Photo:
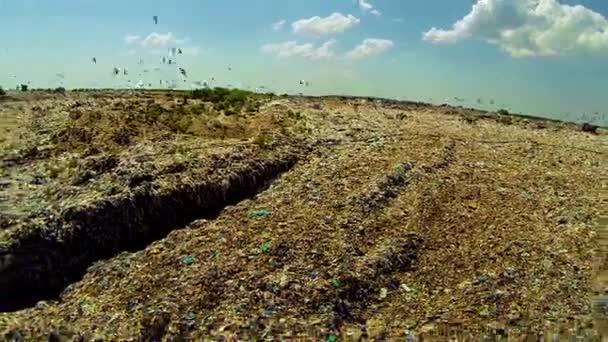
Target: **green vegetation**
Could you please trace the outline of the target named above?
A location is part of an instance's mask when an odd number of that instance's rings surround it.
[[[509,114],[508,110],[504,109],[500,109],[496,112],[500,115],[509,115]]]
[[[0,85],[0,96],[7,94],[6,93]]]
[[[214,88],[205,88],[193,90],[190,94],[190,99],[197,99],[208,102],[212,102],[217,110],[223,110],[226,115],[234,115],[240,113],[244,106],[250,103],[250,99],[254,94],[251,92],[239,89],[230,89],[219,87]],[[255,105],[247,106],[246,110],[250,112],[256,109]]]

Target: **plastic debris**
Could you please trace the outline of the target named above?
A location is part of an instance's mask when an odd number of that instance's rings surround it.
[[[388,289],[386,288],[382,288],[380,291],[379,298],[381,299],[385,299],[387,297],[388,293]]]
[[[249,213],[249,217],[265,217],[270,215],[271,214],[270,211],[263,209],[259,210],[251,210]]]
[[[260,250],[265,253],[269,251],[272,247],[272,242],[268,241],[264,241],[260,246]]]
[[[296,332],[304,339],[350,339],[352,329],[367,330],[367,339],[398,340],[426,329],[431,322],[439,331],[444,323],[463,322],[457,328],[474,334],[464,340],[482,340],[484,332],[496,330],[543,332],[546,322],[564,322],[585,331],[592,321],[590,283],[595,259],[601,252],[586,218],[597,214],[601,198],[592,192],[603,169],[588,163],[602,159],[601,139],[571,129],[563,123],[547,122],[549,128],[540,134],[514,116],[514,124],[505,130],[489,113],[480,127],[460,126],[449,108],[406,103],[345,98],[254,97],[260,114],[198,115],[225,104],[222,100],[181,102],[181,92],[139,92],[121,90],[94,97],[81,92],[59,102],[5,104],[24,118],[18,131],[38,134],[28,117],[42,112],[48,128],[42,139],[32,140],[39,149],[13,155],[12,148],[5,149],[5,160],[18,160],[4,176],[18,183],[23,175],[41,174],[48,181],[34,186],[26,181],[23,193],[13,184],[0,190],[9,208],[25,208],[23,218],[31,221],[30,213],[44,213],[39,222],[49,222],[51,215],[64,215],[54,203],[80,209],[68,212],[76,224],[62,224],[59,236],[72,236],[75,228],[96,227],[102,242],[96,246],[97,234],[78,234],[84,244],[100,251],[123,236],[147,246],[143,252],[117,254],[101,262],[105,265],[71,287],[61,301],[48,301],[49,306],[1,314],[20,328],[22,340],[44,340],[38,334],[63,326],[103,334],[105,340],[123,340],[151,331],[167,331],[158,341],[181,334],[188,340],[259,336],[269,339],[293,340]],[[229,199],[235,203],[216,218],[197,219],[205,200]],[[140,241],[138,229],[153,229],[179,217],[169,238]],[[263,149],[237,138],[251,134],[248,127],[269,130],[264,139],[276,139],[273,147]],[[269,171],[286,173],[259,197],[246,190],[252,179],[270,180]],[[164,73],[144,81],[170,86],[172,77],[183,87],[177,68],[162,67]],[[85,186],[66,186],[63,182],[80,168],[95,172]],[[132,143],[119,150],[113,134],[121,128],[132,130]],[[45,156],[44,145],[63,147],[66,141],[71,145],[62,158]],[[79,303],[83,297],[98,305],[98,311],[86,317]],[[198,137],[180,133],[181,129],[199,128]],[[204,83],[193,72],[185,66],[194,85]],[[55,225],[46,225],[43,236],[52,236]],[[224,190],[225,179],[236,184],[235,190]],[[367,212],[360,203],[373,203],[374,212]],[[592,303],[600,310],[608,305],[605,300]],[[490,278],[481,286],[475,282],[484,274]],[[413,163],[411,173],[402,167],[407,160]],[[232,196],[242,193],[249,198],[243,202]],[[568,217],[568,224],[558,226],[559,217]],[[160,209],[168,219],[153,219]],[[403,121],[397,118],[402,111],[412,119]],[[136,69],[129,84],[139,83]],[[33,235],[13,235],[18,242]],[[310,327],[310,331],[293,331],[293,327]],[[313,104],[320,104],[323,110],[311,110]],[[176,125],[183,117],[186,128]],[[198,185],[208,182],[210,191]],[[121,225],[137,229],[117,230]],[[483,163],[483,169],[468,167]],[[168,319],[160,314],[169,309]],[[100,162],[110,157],[114,163]]]
[[[79,307],[82,313],[86,315],[94,314],[97,310],[97,308],[95,304],[89,299],[87,298],[83,298],[85,299],[81,299],[79,303]]]
[[[195,258],[191,255],[184,255],[180,257],[182,264],[189,266],[193,264],[195,262]]]
[[[477,277],[477,283],[482,284],[487,282],[491,278],[488,275],[484,274],[483,274]]]

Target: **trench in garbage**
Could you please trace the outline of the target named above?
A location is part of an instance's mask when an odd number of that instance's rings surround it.
[[[57,299],[67,286],[82,279],[88,267],[96,261],[110,258],[126,251],[132,252],[144,249],[150,244],[167,236],[171,231],[182,228],[195,220],[216,218],[224,208],[250,198],[267,189],[279,176],[293,168],[297,160],[292,158],[287,160],[261,161],[233,174],[214,182],[203,182],[192,185],[185,185],[167,193],[142,190],[116,201],[103,201],[89,208],[81,208],[62,213],[61,222],[26,237],[7,251],[0,251],[0,312],[11,312],[34,306],[39,301]],[[67,229],[68,234],[59,239],[54,229]]]

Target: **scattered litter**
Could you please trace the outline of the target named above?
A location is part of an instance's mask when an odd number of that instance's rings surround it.
[[[379,298],[381,299],[385,299],[387,297],[388,293],[388,289],[386,288],[382,288],[380,291]]]
[[[191,255],[184,255],[180,257],[182,264],[189,266],[193,264],[195,262],[195,258]]]
[[[487,275],[485,274],[483,274],[479,276],[478,275],[477,280],[476,278],[478,284],[483,284],[489,281],[490,277]]]
[[[272,242],[270,241],[264,241],[260,246],[260,250],[265,253],[271,250],[272,246]]]
[[[547,319],[584,326],[592,299],[588,293],[593,259],[599,255],[588,226],[598,209],[599,198],[593,196],[601,166],[584,165],[591,153],[551,147],[547,144],[569,144],[597,150],[599,137],[550,128],[538,135],[514,124],[505,130],[484,117],[484,125],[463,128],[441,109],[372,100],[255,95],[255,101],[244,103],[260,109],[254,114],[222,115],[239,91],[222,90],[221,99],[205,101],[187,95],[192,92],[105,90],[92,93],[71,93],[60,99],[18,103],[25,126],[16,131],[34,135],[41,128],[29,123],[44,119],[45,137],[7,149],[2,160],[11,162],[0,186],[3,200],[22,213],[0,216],[0,224],[60,222],[63,230],[55,235],[53,224],[45,225],[44,238],[71,237],[75,228],[97,227],[94,239],[81,243],[104,258],[103,266],[70,285],[59,301],[50,300],[36,308],[0,314],[0,324],[16,321],[24,340],[40,340],[36,334],[63,326],[75,327],[79,333],[106,334],[105,340],[122,340],[146,334],[151,340],[223,338],[294,340],[293,329],[311,328],[302,335],[336,341],[367,333],[365,338],[391,341],[431,327],[441,329],[442,322],[461,322],[459,328],[476,333],[470,340],[480,340],[490,320],[501,322],[510,333],[522,327],[541,332]],[[123,77],[122,64],[115,77],[109,75],[113,65],[104,65],[106,78],[135,87],[182,84],[178,67],[190,72],[188,85],[206,85],[191,68],[161,65],[158,58],[151,62],[162,66],[160,80],[136,76],[142,70],[129,65],[132,77]],[[137,230],[150,227],[172,232],[166,238],[142,241]],[[269,132],[276,145],[263,149],[250,143],[258,131]],[[527,154],[528,143],[494,144],[474,141],[481,138],[495,141],[536,141],[533,161]],[[244,190],[256,179],[267,190],[259,197],[256,189]],[[87,181],[76,187],[70,181],[84,169]],[[218,212],[197,208],[205,200],[217,205]],[[608,300],[604,297],[593,303],[598,310],[605,310]],[[235,190],[222,189],[225,179],[235,180]],[[367,199],[374,211],[365,210],[358,199]],[[55,267],[48,277],[61,276],[62,267]],[[124,253],[106,252],[107,247],[119,246]],[[396,116],[403,111],[411,117],[401,122]],[[219,94],[212,89],[201,89],[202,95]],[[117,242],[113,234],[132,234]],[[287,110],[304,114],[297,121]],[[127,240],[138,243],[133,254]],[[265,187],[271,179],[279,179],[271,188]],[[114,140],[118,130],[127,138]],[[97,162],[111,156],[115,163]],[[166,228],[163,221],[180,221]],[[352,110],[354,102],[360,104],[357,114]],[[0,291],[3,300],[12,291]],[[10,253],[0,260],[12,262]],[[569,221],[558,227],[561,216]],[[411,237],[421,243],[407,244]],[[244,202],[235,193],[247,195]],[[222,209],[224,199],[231,205]]]
[[[79,303],[79,307],[81,312],[86,315],[90,315],[95,313],[97,308],[95,304],[89,299],[87,298],[83,298]]]
[[[263,209],[259,209],[261,210],[253,210],[249,211],[249,217],[259,217],[257,218],[269,216],[271,214],[270,211]]]
[[[338,340],[337,336],[332,334],[328,335],[325,339],[326,342],[337,342]]]

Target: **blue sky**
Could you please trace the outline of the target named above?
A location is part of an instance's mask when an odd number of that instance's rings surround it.
[[[192,87],[193,83],[214,80],[214,85],[230,85],[253,88],[263,86],[278,92],[302,92],[312,94],[344,94],[380,96],[491,108],[507,107],[514,111],[575,120],[582,116],[608,112],[608,100],[605,83],[608,77],[608,2],[603,0],[560,1],[556,0],[410,0],[183,0],[176,1],[137,0],[0,0],[0,84],[8,88],[26,80],[36,87],[126,87],[142,80],[144,84],[174,81],[181,87]],[[174,57],[178,65],[165,65],[161,61],[171,47],[181,48],[183,53]],[[112,76],[113,67],[127,68],[129,75]],[[182,67],[189,73],[185,83],[176,67]],[[300,86],[300,80],[309,81],[309,87]],[[156,26],[153,21],[154,14],[160,18]],[[98,64],[92,64],[91,57],[97,57]]]

